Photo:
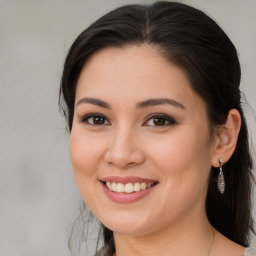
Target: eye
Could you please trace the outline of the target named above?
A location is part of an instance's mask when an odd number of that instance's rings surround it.
[[[96,113],[92,113],[87,115],[82,118],[82,122],[86,123],[90,125],[109,125],[110,123],[104,115]]]
[[[143,124],[143,126],[167,126],[171,125],[176,124],[176,121],[171,117],[165,114],[151,114],[153,115],[148,116],[146,120]]]

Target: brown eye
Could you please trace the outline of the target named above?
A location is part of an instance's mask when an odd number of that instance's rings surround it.
[[[82,122],[86,123],[90,125],[108,125],[110,124],[106,117],[100,114],[94,113],[96,114],[90,114],[85,116],[82,120]]]
[[[166,124],[167,120],[164,118],[157,118],[159,117],[153,119],[153,121],[154,125],[157,126],[162,126]]]
[[[92,117],[93,124],[100,125],[104,124],[105,123],[105,119],[102,117]]]
[[[164,126],[168,126],[176,124],[175,120],[171,117],[165,114],[161,114],[162,113],[158,114],[153,114],[148,117],[146,121],[146,122],[143,123],[143,126],[152,126],[154,127],[159,126],[157,127]]]

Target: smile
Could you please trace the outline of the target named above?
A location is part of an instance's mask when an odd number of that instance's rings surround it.
[[[101,184],[106,196],[112,201],[119,203],[131,203],[139,200],[145,197],[153,191],[158,184],[159,182],[155,180],[154,180],[131,176],[130,177],[108,176],[110,177],[106,177],[99,180]]]
[[[145,190],[149,188],[155,184],[154,182],[146,183],[145,182],[139,183],[140,182],[132,183],[125,183],[127,184],[111,182],[106,182],[106,187],[110,190],[117,193],[129,193],[138,192],[142,190]]]

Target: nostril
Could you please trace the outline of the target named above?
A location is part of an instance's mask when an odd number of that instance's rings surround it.
[[[106,161],[110,164],[111,164],[119,168],[124,169],[132,167],[143,163],[145,159],[143,155],[144,154],[133,152],[135,153],[129,154],[115,154],[108,152],[107,154],[106,152],[105,161]]]

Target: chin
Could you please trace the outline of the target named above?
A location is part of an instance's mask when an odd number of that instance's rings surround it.
[[[157,223],[156,220],[152,220],[152,218],[147,218],[150,216],[141,216],[141,214],[137,213],[133,213],[129,212],[129,213],[116,212],[116,215],[115,213],[103,214],[96,215],[103,225],[114,232],[118,233],[122,233],[126,234],[135,235],[143,234],[152,229],[152,224]]]
[[[111,230],[115,233],[120,233],[130,235],[139,235],[147,233],[147,232],[150,228],[145,226],[140,223],[131,223],[125,222],[127,223],[109,223],[109,225],[105,225],[107,228]]]

